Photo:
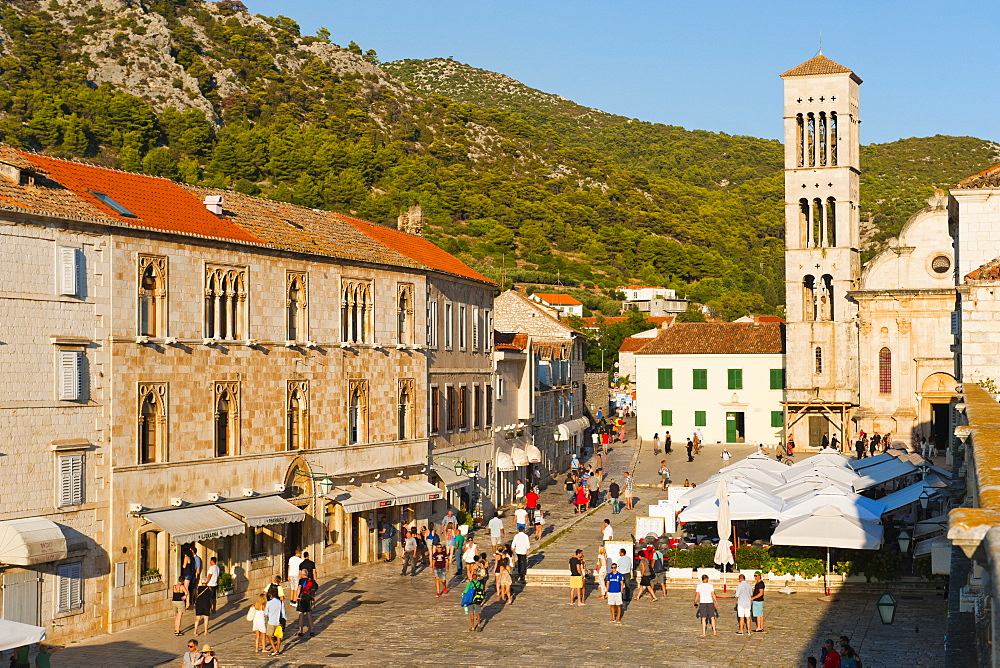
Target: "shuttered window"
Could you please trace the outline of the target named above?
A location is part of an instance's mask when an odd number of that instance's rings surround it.
[[[706,426],[706,411],[695,411],[694,421],[696,427],[701,427]]]
[[[727,369],[728,389],[733,390],[739,390],[743,389],[743,382],[742,369]]]
[[[77,248],[67,247],[59,247],[59,265],[58,269],[59,273],[59,295],[77,296],[80,292],[79,277],[79,263],[80,253]]]
[[[60,381],[59,390],[59,396],[60,400],[76,401],[80,399],[82,394],[82,372],[83,352],[63,350],[59,352],[59,374]]]
[[[60,613],[79,609],[83,607],[82,592],[82,562],[74,562],[58,565],[57,570],[58,587],[57,600],[57,608]]]
[[[779,428],[783,426],[783,411],[771,411],[771,428]]]
[[[693,377],[693,389],[707,389],[707,369],[692,369]]]
[[[672,426],[672,410],[661,410],[661,426]]]
[[[658,369],[658,389],[673,389],[672,369]]]
[[[58,457],[59,489],[59,507],[84,504],[84,454],[73,454],[71,455],[62,455]]]
[[[769,387],[773,390],[777,390],[784,389],[785,381],[785,376],[784,369],[770,369],[770,378]]]

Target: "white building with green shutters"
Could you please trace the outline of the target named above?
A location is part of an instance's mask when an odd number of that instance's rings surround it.
[[[698,429],[705,443],[748,443],[774,445],[783,439],[785,345],[784,324],[773,322],[746,323],[678,323],[661,331],[644,346],[635,352],[637,400],[637,428],[640,436],[647,439],[670,432],[676,448]]]

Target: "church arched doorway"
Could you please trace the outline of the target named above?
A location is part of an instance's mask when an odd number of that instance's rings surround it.
[[[949,442],[950,404],[955,396],[955,390],[957,382],[951,374],[944,372],[932,372],[922,382],[920,388],[920,410],[915,434],[925,441],[933,443],[938,453],[944,452]]]

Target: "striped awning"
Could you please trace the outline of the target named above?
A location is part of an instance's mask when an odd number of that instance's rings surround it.
[[[306,516],[305,511],[292,504],[280,496],[274,495],[270,496],[257,497],[222,503],[218,506],[243,519],[248,526],[255,527],[304,521]]]
[[[146,513],[141,516],[170,534],[175,545],[201,541],[244,533],[247,525],[215,505],[205,505]]]

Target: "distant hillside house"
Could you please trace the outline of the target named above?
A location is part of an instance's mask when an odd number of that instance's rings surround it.
[[[568,295],[556,293],[534,293],[529,297],[533,300],[555,309],[562,314],[583,317],[583,306],[581,302],[574,298]]]
[[[579,329],[596,332],[602,324],[607,326],[626,321],[627,316],[614,316],[610,317],[598,316],[582,317],[582,324]],[[658,327],[666,327],[673,323],[675,316],[667,316],[651,317],[647,316],[646,320],[654,324]]]
[[[669,431],[677,444],[699,429],[705,442],[776,444],[782,437],[783,414],[785,337],[783,323],[677,323],[660,331],[643,346],[634,352],[637,405],[638,433],[645,439]]]
[[[622,304],[622,311],[637,310],[649,316],[661,317],[686,311],[687,305],[687,300],[678,298],[675,291],[665,287],[637,286],[620,286],[615,288],[627,296]]]
[[[629,377],[630,381],[627,390],[636,390],[636,375],[635,352],[639,350],[655,338],[660,329],[652,329],[641,332],[624,339],[619,349],[618,370],[619,376],[624,377]]]

